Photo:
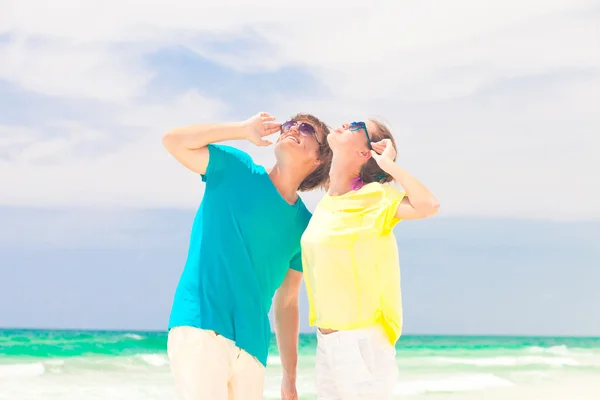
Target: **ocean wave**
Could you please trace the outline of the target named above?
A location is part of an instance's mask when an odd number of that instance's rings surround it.
[[[429,393],[454,393],[474,391],[495,388],[510,387],[515,386],[512,382],[501,378],[492,374],[466,374],[462,375],[443,376],[435,378],[411,379],[401,378],[395,387],[394,394],[397,396],[411,396]],[[264,399],[280,399],[279,384],[279,380],[274,380],[275,384],[265,386]],[[301,394],[314,394],[315,390],[311,379],[309,382],[305,381],[300,384],[298,388]]]
[[[510,357],[506,356],[501,357],[485,358],[449,358],[439,357],[435,358],[435,362],[440,365],[449,364],[455,364],[481,366],[518,366],[539,365],[543,365],[559,367],[566,366],[581,366],[582,364],[578,361],[572,358],[564,357],[523,356]]]
[[[508,376],[514,383],[518,385],[523,384],[538,383],[555,379],[558,375],[553,372],[537,370],[517,370],[515,371],[511,371]]]
[[[59,359],[48,359],[43,361],[44,364],[50,366],[62,366],[65,364],[65,360]]]
[[[94,373],[100,371],[107,373],[113,373],[143,371],[147,371],[151,369],[168,367],[169,361],[166,353],[139,353],[128,356],[99,356],[77,357],[62,359],[53,358],[41,360],[37,362],[27,363],[17,360],[13,363],[9,364],[0,364],[0,380],[6,377],[33,376],[44,374],[49,374],[53,375],[67,373],[67,374],[87,371]]]
[[[29,378],[39,376],[44,374],[45,370],[43,363],[33,363],[29,364],[8,364],[0,365],[0,380],[8,378],[14,379],[15,378]]]
[[[170,364],[169,363],[168,358],[160,354],[142,354],[137,356],[147,364],[158,367],[166,365]]]
[[[267,360],[267,364],[268,366],[277,365],[281,365],[281,360],[279,356],[268,356]]]
[[[552,355],[575,358],[580,359],[596,359],[598,362],[594,363],[594,365],[599,365],[600,355],[600,351],[596,348],[567,347],[566,345],[556,345],[558,346],[546,347],[541,347],[535,346],[527,348],[526,352],[530,354],[543,354]]]
[[[135,332],[131,331],[117,332],[58,331],[38,332],[17,332],[4,338],[0,347],[0,357],[36,357],[59,358],[95,355],[123,356],[139,353],[149,353],[160,352],[166,349],[167,341],[167,333],[159,332]],[[0,331],[0,337],[2,337],[2,331]]]
[[[66,367],[71,369],[96,371],[100,370],[107,371],[140,371],[155,367],[162,367],[170,365],[166,353],[139,353],[128,356],[121,356],[105,357],[101,356],[83,357],[74,358],[67,361]]]
[[[544,371],[532,370],[530,371],[518,371],[514,372],[515,377],[516,376],[520,376],[538,378],[545,378],[550,376],[549,372]]]
[[[401,382],[397,384],[395,392],[396,395],[404,396],[438,392],[462,392],[473,391],[491,388],[509,387],[515,385],[509,381],[496,376],[492,374],[469,374],[467,375],[461,375],[444,377],[432,379],[412,380]]]
[[[570,351],[568,347],[565,345],[559,345],[557,346],[553,346],[548,348],[536,346],[531,347],[527,349],[528,352],[533,353],[539,354],[540,353],[557,355],[566,356],[564,355],[569,355]]]
[[[403,396],[439,392],[462,392],[473,391],[491,388],[509,387],[515,385],[509,381],[496,376],[492,374],[469,374],[463,375],[451,376],[433,379],[427,379],[401,382],[397,384],[394,394]]]
[[[143,340],[144,338],[143,336],[136,334],[128,333],[123,335],[124,337],[135,340]]]

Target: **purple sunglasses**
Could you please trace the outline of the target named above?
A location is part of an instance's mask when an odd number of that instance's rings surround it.
[[[319,139],[315,129],[312,125],[304,122],[300,122],[292,120],[283,123],[281,127],[282,133],[287,133],[292,127],[297,126],[298,128],[298,132],[302,135],[306,137],[314,136],[315,139],[320,146],[321,142]]]

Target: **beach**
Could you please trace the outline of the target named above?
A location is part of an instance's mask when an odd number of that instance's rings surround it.
[[[402,337],[397,346],[400,377],[396,390],[397,398],[442,400],[475,399],[540,399],[549,400],[600,399],[600,338],[516,337],[416,336],[407,335]],[[167,332],[115,332],[20,330],[0,330],[0,399],[14,400],[33,399],[175,399],[166,352]],[[314,356],[317,343],[313,334],[302,334],[300,340],[300,353],[298,371],[298,389],[301,399],[314,399]],[[265,383],[265,399],[279,398],[280,362],[273,339]]]

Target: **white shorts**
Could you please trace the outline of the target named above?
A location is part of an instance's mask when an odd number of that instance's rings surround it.
[[[237,347],[234,342],[212,331],[185,326],[171,329],[168,336],[168,356],[178,395],[181,400],[236,400],[241,399],[258,400],[263,398],[265,367],[254,357]]]
[[[326,334],[317,331],[318,342],[315,371],[316,375],[316,392],[318,400],[351,400],[358,399],[365,400],[370,399],[383,400],[392,399],[398,376],[395,347],[389,342],[383,330],[379,325],[363,329],[343,331]]]

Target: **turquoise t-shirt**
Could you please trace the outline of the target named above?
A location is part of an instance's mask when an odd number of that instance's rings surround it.
[[[175,293],[168,329],[178,326],[189,326],[215,331],[228,339],[266,365],[271,333],[268,315],[276,289],[281,285],[289,268],[302,272],[300,248],[300,239],[312,215],[300,199],[292,206],[282,198],[263,167],[255,164],[249,155],[232,147],[221,145],[208,145],[210,156],[206,174],[201,177],[206,184],[203,198],[193,223],[187,261]]]

